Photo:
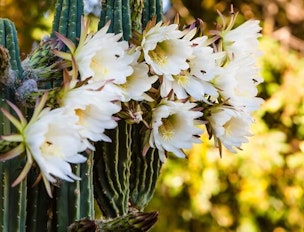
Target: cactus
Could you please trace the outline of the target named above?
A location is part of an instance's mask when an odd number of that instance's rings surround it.
[[[27,192],[26,181],[12,189],[11,185],[18,174],[24,160],[21,158],[7,161],[4,163],[0,163],[0,231],[25,231],[26,196]],[[5,100],[14,100],[13,93],[13,86],[19,77],[21,70],[21,64],[19,56],[19,49],[16,35],[17,33],[14,25],[9,19],[0,19],[0,46],[7,48],[6,58],[10,62],[6,62],[9,66],[11,76],[3,80],[1,75],[0,92],[0,106],[6,108]],[[0,117],[1,122],[0,127],[0,134],[9,134],[13,132],[13,128],[11,126],[9,121],[1,114]],[[5,59],[3,59],[3,63],[5,63]]]
[[[148,150],[146,156],[142,156],[143,144],[142,136],[139,131],[143,125],[133,125],[120,121],[116,129],[107,131],[107,135],[112,139],[112,143],[98,142],[94,153],[86,154],[88,158],[86,163],[74,166],[74,173],[81,177],[81,181],[70,183],[64,181],[58,182],[58,186],[53,186],[53,199],[48,196],[42,181],[39,181],[39,169],[34,165],[31,169],[26,179],[12,189],[11,184],[19,174],[26,160],[24,156],[0,163],[0,231],[7,231],[86,231],[146,231],[157,221],[158,212],[147,213],[141,212],[152,197],[161,166],[157,152],[153,149]],[[56,91],[62,80],[62,70],[65,66],[60,59],[50,52],[54,48],[65,52],[68,48],[58,43],[55,32],[58,32],[77,44],[81,29],[81,17],[83,13],[83,0],[57,0],[51,38],[45,41],[22,62],[20,60],[16,29],[11,21],[7,19],[0,19],[0,107],[8,109],[5,100],[28,107],[32,107],[36,97],[41,95],[46,88]],[[111,20],[109,32],[118,33],[123,33],[123,40],[131,40],[132,30],[141,31],[150,19],[156,15],[157,20],[161,20],[161,0],[107,0],[102,2],[102,9],[99,24],[99,29]],[[0,134],[11,134],[14,130],[9,121],[1,114]],[[103,220],[94,219],[94,197],[103,214]],[[17,145],[0,140],[0,149],[3,154]],[[31,82],[34,86],[29,95],[20,94],[24,89],[25,82]],[[31,110],[22,106],[21,110],[30,115]]]
[[[109,20],[111,23],[108,32],[119,34],[117,33],[123,33],[123,39],[125,40],[129,40],[131,35],[131,8],[130,1],[128,0],[108,0],[106,1],[102,1],[102,9],[99,23],[98,28],[99,28],[103,27]]]
[[[107,218],[113,218],[124,215],[128,212],[129,188],[130,169],[131,159],[131,137],[130,132],[133,127],[123,122],[119,122],[118,128],[112,130],[107,133],[111,138],[113,142],[109,143],[101,142],[96,145],[94,172],[94,180],[95,198],[103,213],[103,216]]]
[[[100,142],[96,144],[97,149],[95,153],[94,179],[95,197],[102,211],[105,218],[111,218],[125,215],[134,208],[142,211],[152,197],[157,179],[160,171],[161,165],[157,152],[150,148],[146,155],[142,157],[143,145],[143,137],[140,133],[140,128],[144,125],[129,125],[124,122],[120,122],[118,128],[111,131],[108,135],[112,140],[111,144]],[[123,28],[116,26],[111,27],[111,32],[120,33],[122,29],[124,34],[131,35],[131,28],[139,30],[147,25],[145,24],[156,15],[159,21],[161,18],[161,5],[162,1],[156,0],[151,0],[147,1],[131,1],[128,8],[124,7],[126,3],[121,4],[120,1],[104,1],[102,8],[103,10],[100,19],[99,28],[109,20],[114,21],[114,26],[121,23],[120,19],[121,15],[127,15],[131,11],[130,6],[137,11],[132,13],[132,26]],[[128,18],[124,18],[123,24],[127,23],[129,26],[129,15]],[[141,6],[140,10],[135,7]],[[112,13],[122,11],[122,13]],[[128,209],[127,204],[130,204]]]
[[[79,38],[81,29],[81,17],[83,14],[83,1],[77,0],[58,0],[55,7],[55,17],[53,22],[52,33],[52,37],[56,37],[55,36],[54,32],[57,32],[65,36],[71,40],[75,43],[77,42],[77,38]]]
[[[141,232],[148,231],[154,224],[157,220],[158,216],[158,212],[151,212],[147,213],[143,212],[136,212],[130,213],[128,215],[110,219],[108,220],[100,220],[92,221],[87,219],[83,219],[76,222],[69,226],[68,231],[71,232],[77,231],[78,232],[84,231],[89,232],[99,231],[106,232],[113,232],[111,231],[120,232],[126,232],[124,231],[133,232]]]
[[[59,188],[54,188],[54,198],[52,211],[54,216],[52,223],[52,231],[66,231],[67,227],[74,221],[83,217],[87,217],[92,218],[94,214],[93,204],[92,167],[92,158],[93,154],[89,154],[87,162],[83,164],[75,165],[74,169],[74,173],[82,178],[81,181],[75,181],[74,183],[62,182],[59,184]],[[52,36],[54,36],[54,31],[58,32],[76,43],[80,35],[81,25],[81,17],[83,14],[83,0],[58,0],[56,4],[55,17],[52,30]],[[62,50],[66,49],[64,46]]]
[[[140,133],[140,126],[134,125],[132,133],[132,158],[130,180],[130,202],[133,207],[138,209],[142,211],[147,204],[151,199],[153,195],[155,187],[160,171],[162,162],[159,159],[158,152],[154,149],[150,148],[147,152],[145,156],[141,155],[143,148],[143,138]]]

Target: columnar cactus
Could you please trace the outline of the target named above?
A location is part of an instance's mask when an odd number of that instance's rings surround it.
[[[26,202],[27,194],[26,181],[12,189],[11,184],[17,176],[20,168],[25,160],[21,159],[13,159],[0,164],[0,231],[25,231],[26,209]],[[21,69],[18,44],[16,34],[16,30],[14,25],[9,19],[0,19],[0,46],[1,54],[0,59],[1,65],[1,69],[0,98],[0,106],[7,108],[6,99],[13,99],[13,87],[20,77]],[[8,134],[12,132],[12,128],[9,121],[1,114],[0,133],[3,134]]]

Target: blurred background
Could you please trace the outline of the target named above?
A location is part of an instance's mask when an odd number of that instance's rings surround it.
[[[266,100],[261,109],[255,114],[256,122],[251,128],[254,135],[238,154],[232,154],[224,150],[222,159],[207,137],[202,138],[204,143],[195,146],[188,152],[189,156],[188,160],[172,157],[164,164],[159,182],[153,199],[148,206],[147,211],[157,209],[160,214],[159,221],[151,231],[156,232],[168,231],[173,232],[226,232],[230,231],[245,232],[293,232],[304,231],[304,81],[304,0],[241,0],[237,1],[191,0],[171,0],[164,3],[167,17],[172,18],[177,12],[181,17],[181,24],[188,24],[199,18],[203,19],[206,29],[214,29],[214,23],[219,20],[217,10],[228,16],[231,3],[240,13],[237,24],[251,18],[259,19],[263,28],[263,36],[259,42],[264,55],[260,60],[261,74],[265,80],[259,87],[261,97]],[[33,44],[37,43],[50,31],[54,1],[50,0],[0,0],[0,17],[8,17],[14,21],[18,30],[22,58],[32,49]]]

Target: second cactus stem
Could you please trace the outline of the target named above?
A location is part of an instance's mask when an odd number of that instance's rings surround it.
[[[143,145],[143,136],[140,129],[145,125],[140,124],[130,125],[123,121],[119,121],[117,129],[109,130],[107,134],[111,139],[112,143],[98,142],[96,148],[94,159],[94,196],[103,214],[104,220],[96,221],[96,226],[102,231],[147,231],[157,220],[157,213],[143,213],[144,208],[152,198],[160,171],[161,165],[157,151],[151,148],[147,152],[146,156],[142,156]],[[128,0],[124,1],[116,0],[107,0],[102,2],[102,10],[99,24],[99,28],[103,27],[109,20],[112,22],[108,32],[119,33],[123,32],[123,39],[128,40],[131,38],[132,30],[141,31],[152,18],[156,16],[158,21],[162,18],[162,0]],[[86,225],[83,220],[76,225]]]

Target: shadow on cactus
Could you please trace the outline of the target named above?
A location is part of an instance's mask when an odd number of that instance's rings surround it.
[[[181,158],[187,158],[184,149],[190,149],[192,144],[201,142],[202,126],[206,125],[207,131],[221,151],[222,145],[234,152],[246,142],[252,120],[252,112],[258,108],[262,100],[256,97],[257,91],[256,86],[263,80],[258,76],[256,61],[259,55],[257,46],[260,28],[258,21],[250,20],[233,30],[236,14],[232,14],[228,22],[223,17],[223,24],[218,26],[209,37],[203,35],[201,19],[186,28],[179,28],[177,17],[173,23],[161,21],[161,1],[145,1],[136,12],[131,13],[133,1],[106,1],[102,3],[98,30],[93,30],[88,16],[83,16],[83,1],[57,1],[52,37],[44,42],[21,63],[17,58],[16,36],[12,23],[6,20],[0,21],[0,39],[4,37],[0,55],[4,58],[1,64],[2,100],[9,99],[1,108],[3,124],[0,143],[0,161],[16,161],[18,169],[9,169],[6,163],[1,163],[2,188],[10,189],[10,185],[20,188],[14,193],[20,198],[19,211],[25,218],[18,223],[18,231],[24,231],[27,225],[31,230],[66,231],[69,225],[69,231],[148,231],[157,220],[158,212],[145,213],[144,209],[152,197],[162,164],[170,152]],[[94,219],[94,197],[102,213],[102,219]],[[1,226],[5,228],[17,228],[4,217],[0,217]],[[4,177],[13,172],[14,179],[8,182]],[[38,219],[26,214],[26,210],[33,211]],[[39,204],[40,208],[30,207],[32,201]],[[35,179],[33,188],[27,180]],[[6,195],[0,199],[11,200],[10,196]],[[6,37],[1,34],[12,31]],[[39,174],[32,178],[37,169]],[[42,179],[45,189],[40,185]]]

